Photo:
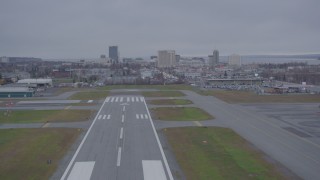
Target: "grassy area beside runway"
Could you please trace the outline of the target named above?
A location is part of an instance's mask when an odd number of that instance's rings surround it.
[[[194,107],[160,107],[158,108],[153,108],[151,109],[151,113],[153,117],[153,119],[161,120],[180,121],[194,121],[207,120],[214,119],[214,117],[209,114],[201,109]]]
[[[148,103],[155,105],[186,105],[193,104],[193,102],[189,100],[183,99],[159,99],[157,100],[149,100]]]
[[[76,100],[97,100],[104,99],[108,96],[109,92],[107,91],[91,91],[89,92],[78,92],[74,94],[70,97],[67,99]]]
[[[96,112],[92,110],[31,110],[17,110],[15,111],[9,111],[11,112],[4,111],[0,111],[0,123],[31,123],[50,122],[70,122],[83,121],[87,120]]]
[[[75,129],[60,128],[58,129],[54,128],[52,129],[12,129],[0,130],[0,179],[20,180],[21,179],[49,179],[57,169],[59,161],[64,155],[75,141],[78,136],[81,132],[81,130]],[[51,164],[47,161],[51,159]]]
[[[273,164],[268,163],[264,158],[263,154],[257,150],[252,148],[246,141],[230,129],[213,127],[207,128],[197,128],[192,127],[188,128],[174,128],[164,129],[163,131],[166,136],[175,156],[187,179],[207,180],[216,179],[286,179],[276,168]]]
[[[178,97],[185,96],[185,94],[179,91],[146,91],[142,92],[142,95],[146,97]]]
[[[237,91],[215,90],[208,90],[206,91],[198,91],[198,93],[202,95],[213,96],[222,100],[229,103],[316,103],[320,102],[320,95],[303,94],[281,95],[258,95],[252,92],[242,91]]]

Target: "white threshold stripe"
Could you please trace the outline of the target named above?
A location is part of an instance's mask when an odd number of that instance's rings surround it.
[[[136,96],[136,101],[139,102],[139,98],[137,97]]]
[[[107,97],[105,101],[105,102],[109,102],[110,98],[111,97]]]
[[[143,114],[140,114],[140,118],[143,119],[144,119]]]
[[[89,161],[87,162],[76,162],[68,178],[68,180],[90,180],[95,163],[94,161]]]
[[[127,97],[127,102],[130,102],[130,97]]]
[[[121,163],[121,147],[120,146],[118,150],[117,163],[118,168],[119,167]]]
[[[96,121],[98,116],[103,108],[106,102],[105,100],[104,103],[102,105],[95,118],[88,130],[81,142],[79,146],[71,160],[68,165],[63,175],[62,174],[61,180],[64,180],[66,177],[70,169],[74,162],[74,161],[83,145],[89,134],[92,128]]]
[[[115,102],[118,102],[118,98],[117,96]]]
[[[134,102],[134,97],[131,98],[132,102]]]
[[[139,114],[136,114],[136,119],[139,119]]]
[[[123,97],[120,97],[120,102],[123,102]]]
[[[143,170],[144,180],[167,180],[163,166],[161,160],[142,160],[142,164]]]
[[[121,127],[120,132],[120,139],[123,139],[123,127]]]
[[[158,144],[163,160],[167,172],[170,180],[174,180],[172,173],[169,166],[165,155],[161,144],[157,133],[155,127],[153,123],[152,118],[150,114],[149,110],[145,101],[144,99],[145,108],[146,106],[148,117],[149,115],[149,120],[151,124],[152,128],[156,138],[156,140]]]
[[[103,115],[99,115],[98,119],[100,120],[102,116]]]
[[[143,102],[143,97],[140,97],[141,102]]]
[[[92,103],[94,101],[92,100],[88,100],[88,103]]]
[[[111,100],[112,103],[114,101],[114,97],[112,97]]]
[[[104,115],[103,118],[104,120],[106,117],[106,115]]]
[[[107,117],[107,119],[110,119],[111,115],[109,114]]]
[[[148,119],[148,115],[146,113],[145,115],[145,119]]]

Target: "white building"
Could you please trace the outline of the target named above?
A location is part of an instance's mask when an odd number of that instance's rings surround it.
[[[158,59],[157,66],[161,68],[162,67],[175,67],[176,65],[176,58],[175,51],[173,50],[160,50],[162,51],[158,51]]]
[[[228,60],[230,66],[231,65],[241,66],[241,56],[236,54],[233,54],[229,56],[229,62]]]

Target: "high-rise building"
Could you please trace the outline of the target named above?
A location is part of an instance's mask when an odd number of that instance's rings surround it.
[[[230,54],[228,61],[229,65],[232,65],[241,66],[241,56],[237,54],[232,54],[231,56]]]
[[[212,68],[218,64],[219,62],[219,51],[218,50],[214,50],[213,53],[213,55],[209,55],[209,66]]]
[[[109,58],[114,62],[119,62],[119,57],[118,46],[109,46]]]
[[[175,51],[173,50],[162,50],[158,51],[158,61],[157,63],[158,67],[175,67],[176,65],[176,58]]]

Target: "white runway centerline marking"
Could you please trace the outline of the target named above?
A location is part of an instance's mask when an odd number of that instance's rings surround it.
[[[122,115],[122,122],[124,122],[124,115]]]
[[[103,115],[99,115],[98,118],[100,120],[102,116]]]
[[[106,115],[104,115],[103,118],[104,120],[106,117]]]
[[[107,117],[107,119],[110,119],[111,115],[109,114]]]
[[[123,139],[123,127],[121,127],[120,132],[120,139]]]
[[[121,147],[119,147],[118,152],[117,161],[117,165],[119,168],[121,161]]]

